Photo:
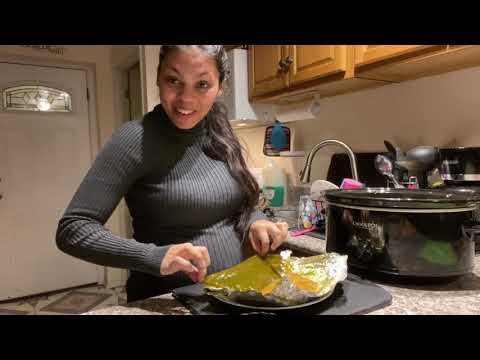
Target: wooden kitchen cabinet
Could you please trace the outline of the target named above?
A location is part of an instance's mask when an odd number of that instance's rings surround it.
[[[480,65],[480,46],[472,45],[424,45],[420,46],[416,45],[384,45],[373,47],[370,45],[362,45],[360,46],[355,46],[355,76],[358,78],[365,78],[393,82],[400,82],[443,73]]]
[[[355,45],[355,66],[365,65],[396,58],[406,55],[410,55],[416,53],[433,51],[439,48],[435,45]],[[442,46],[440,47],[444,48],[447,46]]]
[[[355,91],[439,74],[480,65],[480,46],[476,45],[249,45],[249,101],[283,104],[310,99],[317,96],[321,98],[338,95]]]
[[[287,57],[286,47],[281,45],[249,45],[248,56],[249,64],[248,68],[249,76],[249,95],[252,97],[263,95],[284,89],[288,86],[288,79],[282,71],[279,65],[283,59]]]
[[[300,84],[326,77],[335,74],[344,73],[347,68],[347,46],[341,45],[251,45],[249,48],[249,77],[250,97],[252,98],[287,90]]]
[[[288,45],[288,56],[290,56],[292,63],[287,74],[289,79],[289,85],[295,85],[303,82],[310,81],[337,73],[341,73],[346,71],[347,63],[347,47],[342,45]]]

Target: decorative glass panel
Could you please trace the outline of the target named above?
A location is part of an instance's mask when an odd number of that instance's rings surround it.
[[[41,86],[17,86],[15,87],[8,88],[3,91],[3,106],[5,110],[41,111],[46,112],[72,112],[71,100],[71,96],[64,91],[57,89]]]

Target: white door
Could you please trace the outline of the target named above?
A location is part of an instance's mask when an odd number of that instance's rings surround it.
[[[14,298],[97,282],[98,277],[97,266],[77,259],[60,252],[56,247],[55,236],[58,221],[91,164],[91,153],[86,80],[86,71],[80,70],[0,62],[0,88],[2,92],[0,112],[0,213],[0,300]],[[63,106],[66,98],[64,92],[71,96],[71,111],[53,111],[9,110],[8,105],[18,108],[22,102],[45,109],[51,106]],[[42,92],[35,94],[35,88],[19,88],[25,86],[42,86]],[[47,88],[61,90],[57,94]]]

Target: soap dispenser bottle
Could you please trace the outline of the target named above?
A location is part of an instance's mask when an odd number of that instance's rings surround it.
[[[263,192],[265,197],[268,201],[270,207],[283,207],[285,200],[286,177],[282,168],[278,167],[272,159],[268,159],[266,165],[263,169]]]

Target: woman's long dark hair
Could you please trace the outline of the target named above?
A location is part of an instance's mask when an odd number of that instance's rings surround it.
[[[228,119],[227,109],[223,103],[215,102],[206,117],[207,139],[203,147],[206,154],[216,160],[225,162],[228,166],[232,176],[238,183],[243,191],[244,197],[240,208],[235,217],[235,229],[242,240],[246,238],[246,229],[252,212],[258,204],[259,196],[259,187],[257,182],[248,169],[242,153],[243,148],[234,132]],[[222,45],[162,45],[160,51],[158,73],[160,73],[161,65],[167,55],[174,50],[189,48],[194,48],[198,49],[208,56],[215,60],[219,74],[219,78],[220,84],[224,84],[230,73],[228,63],[227,53]]]

